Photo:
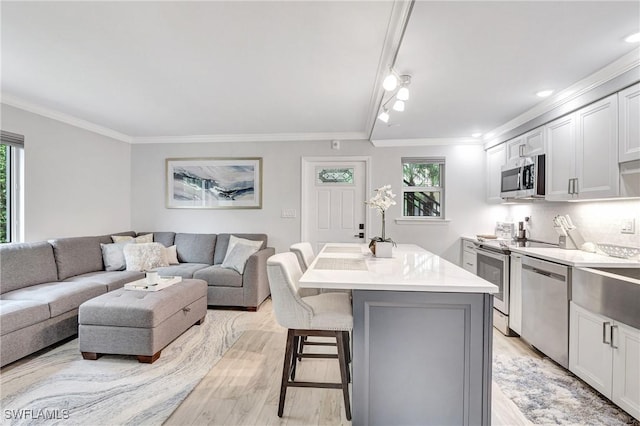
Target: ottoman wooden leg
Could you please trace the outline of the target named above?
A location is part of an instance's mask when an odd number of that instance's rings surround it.
[[[81,352],[83,359],[88,360],[96,360],[103,354],[100,354],[93,352]]]
[[[194,324],[199,325],[200,325],[204,323],[205,319],[205,317],[202,317],[202,318]]]
[[[142,355],[138,355],[137,358],[140,363],[152,363],[154,362],[160,357],[161,351],[158,351],[158,352],[151,356]]]

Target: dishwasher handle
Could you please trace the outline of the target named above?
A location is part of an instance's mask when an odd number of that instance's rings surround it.
[[[554,279],[558,280],[563,282],[566,281],[566,277],[562,275],[552,272],[543,270],[523,263],[522,265],[522,269],[525,270]]]

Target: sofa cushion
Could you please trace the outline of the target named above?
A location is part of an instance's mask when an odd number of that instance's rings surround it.
[[[99,283],[106,286],[107,291],[112,291],[122,287],[127,283],[144,278],[145,274],[143,272],[133,271],[99,271],[80,275],[69,278],[65,281],[71,282],[92,283]]]
[[[126,262],[126,271],[148,271],[160,267],[169,266],[165,252],[166,248],[159,243],[141,243],[139,244],[129,244],[125,246],[123,251]]]
[[[198,263],[212,265],[213,261],[214,250],[216,245],[216,234],[198,234],[178,233],[175,237],[175,244],[177,247],[178,258],[181,263]]]
[[[40,322],[47,320],[50,316],[50,312],[48,304],[39,301],[19,300],[0,300],[0,334],[4,335]]]
[[[157,242],[167,247],[174,245],[174,243],[176,232],[153,232],[153,242]],[[140,232],[136,235],[144,235],[152,232]]]
[[[166,267],[155,268],[159,272],[160,276],[179,276],[185,278],[192,278],[195,272],[206,267],[210,266],[209,264],[193,263],[182,263],[178,265],[173,265]]]
[[[103,270],[103,266],[102,253],[100,245],[100,237],[75,237],[71,238],[62,238],[49,241],[53,247],[55,259],[58,271],[58,279],[61,281],[73,276],[91,272]]]
[[[50,316],[54,317],[78,308],[80,304],[92,298],[100,295],[106,293],[106,288],[104,284],[92,282],[55,282],[49,283],[39,284],[9,292],[1,295],[0,298],[4,300],[14,300],[35,301],[49,304]]]
[[[25,287],[45,282],[57,281],[58,274],[52,246],[47,242],[37,242],[35,243],[13,243],[0,245],[0,294],[5,293]]]
[[[243,276],[234,270],[221,267],[220,265],[214,265],[194,272],[193,278],[201,279],[207,281],[209,286],[230,287],[243,287]]]
[[[222,264],[226,255],[229,242],[230,236],[233,235],[240,238],[257,241],[262,241],[261,250],[267,246],[267,234],[233,233],[235,234],[218,234],[216,244],[215,251],[214,260],[213,264],[217,265]]]

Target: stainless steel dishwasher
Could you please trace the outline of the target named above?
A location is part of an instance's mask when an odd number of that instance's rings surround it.
[[[567,266],[530,257],[525,255],[522,259],[522,330],[521,337],[530,344],[564,367],[568,369],[568,348],[569,309],[571,269]]]

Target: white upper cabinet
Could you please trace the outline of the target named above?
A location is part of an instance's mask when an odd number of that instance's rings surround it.
[[[577,175],[576,188],[577,198],[584,199],[615,197],[619,195],[619,170],[617,154],[618,150],[618,106],[617,93],[577,111],[576,124],[577,146],[577,156],[576,161]]]
[[[545,199],[551,201],[558,201],[567,200],[573,198],[571,187],[573,180],[576,176],[575,168],[576,154],[575,114],[569,114],[553,121],[545,126],[546,154],[546,192]]]
[[[636,160],[640,160],[640,82],[624,90],[620,91],[618,95],[619,115],[619,162],[623,162]]]
[[[506,144],[507,156],[507,162],[515,160],[519,158],[536,155],[544,153],[545,146],[544,141],[544,127],[541,126],[507,142]]]
[[[492,203],[499,203],[503,201],[500,196],[501,188],[501,168],[506,162],[506,153],[505,144],[501,144],[491,148],[486,151],[486,188],[487,202]]]
[[[550,201],[559,201],[575,199],[589,199],[615,197],[619,195],[619,172],[617,155],[618,151],[618,110],[617,93],[553,121],[545,126],[545,143],[547,156],[546,191],[546,199]]]

